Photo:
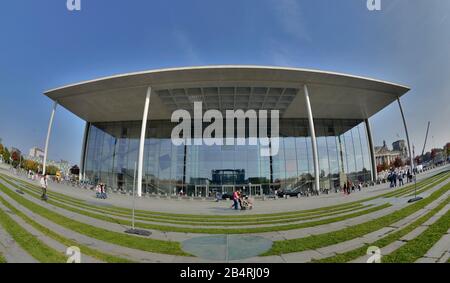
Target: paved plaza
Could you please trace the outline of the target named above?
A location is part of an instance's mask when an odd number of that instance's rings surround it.
[[[257,200],[253,211],[235,211],[230,208],[230,201],[217,202],[204,200],[175,200],[144,198],[135,200],[137,208],[144,211],[177,213],[173,215],[146,214],[139,211],[136,224],[152,233],[149,237],[131,236],[124,233],[130,226],[130,213],[120,212],[122,208],[131,208],[132,196],[112,193],[107,200],[98,200],[92,191],[53,183],[49,185],[50,197],[48,203],[40,201],[33,192],[38,192],[38,187],[30,187],[31,181],[0,169],[1,200],[0,210],[7,213],[10,218],[44,246],[63,254],[68,245],[62,242],[61,237],[82,247],[84,262],[100,262],[112,260],[85,249],[91,249],[116,257],[120,261],[147,262],[249,262],[258,263],[327,261],[392,237],[381,250],[388,260],[404,253],[405,249],[417,241],[430,241],[427,235],[449,224],[445,220],[448,216],[450,191],[449,165],[421,173],[417,179],[419,194],[424,197],[424,203],[410,204],[406,201],[412,197],[413,187],[391,189],[385,184],[365,188],[348,196],[333,193],[325,195],[300,198]],[[0,253],[9,262],[39,262],[5,227],[0,226]],[[419,262],[446,262],[450,257],[449,227],[430,243],[432,244],[414,261]],[[360,256],[349,258],[348,262],[367,262],[368,256],[363,252]],[[369,231],[357,233],[353,236],[343,232],[358,226]],[[375,222],[388,216],[396,220],[384,224]],[[50,212],[68,219],[63,222],[49,216]],[[90,233],[88,226],[105,232]],[[173,245],[173,250],[163,251],[166,244]],[[37,226],[23,217],[28,217],[43,226]],[[56,233],[57,237],[45,231],[42,227]],[[50,211],[43,214],[39,207]],[[318,209],[318,211],[304,212],[309,209]],[[269,216],[278,212],[286,212],[279,215]],[[114,233],[115,239],[105,233]],[[208,215],[219,218],[209,220]],[[77,225],[64,222],[76,221]],[[314,237],[321,240],[314,244]],[[404,215],[393,216],[404,211]],[[234,225],[223,221],[234,221]],[[16,193],[19,188],[24,194]],[[404,209],[414,209],[407,213]],[[62,195],[53,195],[54,191]],[[342,237],[341,241],[333,238]],[[296,247],[296,242],[303,243]],[[78,225],[89,225],[82,228]]]
[[[323,194],[318,196],[302,197],[298,198],[294,197],[287,199],[278,199],[268,198],[265,200],[255,200],[255,207],[253,210],[241,211],[235,211],[230,209],[232,202],[223,200],[218,203],[210,200],[200,200],[170,199],[150,197],[136,198],[135,204],[137,209],[171,213],[190,214],[225,215],[235,215],[260,214],[284,212],[313,209],[328,206],[338,205],[361,200],[383,194],[392,190],[387,182],[374,186],[363,188],[361,192],[357,191],[348,195],[344,195],[340,193]],[[127,194],[113,193],[108,194],[108,200],[100,200],[95,197],[95,192],[93,191],[56,183],[50,183],[49,190],[66,194],[66,195],[85,200],[90,203],[102,206],[109,206],[111,205],[131,208],[133,204],[132,196]],[[433,175],[450,169],[449,165],[430,170],[418,175],[417,180],[418,182]],[[12,173],[12,176],[21,178],[28,181],[24,176],[17,176]],[[404,199],[397,199],[392,201],[403,203]],[[39,186],[39,180],[33,182]],[[0,171],[6,174],[11,174],[10,172]]]

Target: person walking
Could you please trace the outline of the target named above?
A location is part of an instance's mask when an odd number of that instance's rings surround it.
[[[236,191],[234,191],[232,195],[233,203],[233,208],[236,210],[240,209],[239,208],[239,202],[238,204],[239,198],[239,193]]]
[[[103,182],[101,185],[101,198],[103,199],[107,199],[107,193],[106,186]]]
[[[99,184],[97,185],[95,191],[96,189],[96,198],[101,198],[101,184]]]
[[[42,191],[41,200],[46,201],[47,201],[48,197],[47,196],[47,188],[48,186],[47,175],[45,175],[41,177],[40,183]]]
[[[399,187],[400,187],[404,185],[403,180],[403,172],[400,172],[398,176],[399,183]]]

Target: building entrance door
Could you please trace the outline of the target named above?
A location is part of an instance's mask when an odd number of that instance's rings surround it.
[[[195,187],[194,196],[199,197],[208,197],[209,193],[209,189],[207,185],[196,185]]]
[[[227,194],[232,195],[232,194],[236,189],[234,185],[222,185],[222,194]]]
[[[249,188],[249,195],[252,196],[262,196],[263,194],[263,189],[261,184],[252,184],[248,186]]]

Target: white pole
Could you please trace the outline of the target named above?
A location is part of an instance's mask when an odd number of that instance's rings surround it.
[[[138,164],[137,185],[137,193],[140,198],[142,195],[142,186],[143,166],[144,148],[146,131],[148,115],[148,111],[149,107],[151,92],[152,91],[151,87],[148,87],[145,102],[143,116],[140,141],[139,149]]]
[[[407,140],[408,148],[410,159],[411,173],[414,174],[414,163],[412,154],[411,150],[411,146],[408,131],[408,129],[402,106],[400,99],[401,98],[397,98],[397,99],[402,117],[405,131]]]
[[[372,161],[371,167],[372,165],[372,181],[375,182],[377,181],[377,170],[375,154],[374,147],[373,138],[372,134],[371,127],[370,123],[368,119],[365,119],[366,131],[366,132],[368,139],[368,143],[370,152],[370,156]]]
[[[51,133],[54,117],[56,109],[58,104],[55,100],[52,110],[48,127],[47,135],[45,145],[44,155],[43,162],[43,173],[44,177],[46,173],[46,166],[48,153],[48,149],[49,141]]]
[[[135,227],[135,191],[136,179],[136,175],[137,163],[135,162],[133,178],[133,195],[132,212],[132,228],[134,231]]]
[[[312,111],[310,102],[309,93],[307,85],[304,85],[304,90],[305,98],[307,109],[309,124],[310,131],[311,135],[311,139],[313,154],[314,169],[315,181],[315,188],[318,194],[320,187],[320,183],[319,166],[318,155],[316,139],[314,124]]]

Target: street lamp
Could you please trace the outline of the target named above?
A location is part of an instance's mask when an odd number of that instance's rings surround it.
[[[414,180],[414,198],[408,200],[408,203],[410,203],[418,201],[423,199],[423,197],[417,196],[417,188],[416,175],[416,171],[415,173],[413,169],[412,172]],[[412,168],[414,167],[412,166],[411,166]]]
[[[135,162],[133,179],[133,183],[132,200],[132,225],[131,229],[127,229],[125,232],[125,233],[138,235],[143,236],[150,236],[151,234],[151,232],[146,230],[136,229],[135,226],[135,193],[136,181],[136,177],[137,163]]]

